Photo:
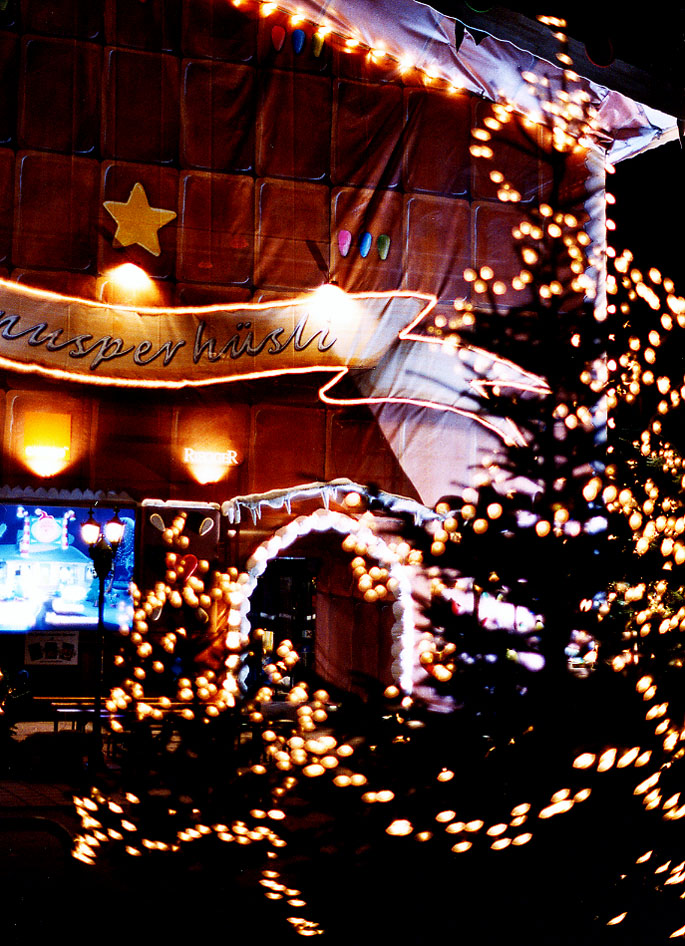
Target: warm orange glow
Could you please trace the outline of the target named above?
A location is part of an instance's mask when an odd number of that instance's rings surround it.
[[[24,417],[24,437],[23,460],[33,472],[42,477],[51,477],[62,471],[69,465],[71,450],[71,414],[44,412],[27,412]]]
[[[413,827],[410,821],[403,819],[395,819],[386,829],[386,833],[393,836],[409,836],[413,831]]]
[[[182,453],[182,459],[196,481],[202,485],[218,482],[224,478],[232,467],[236,466],[241,462],[236,451],[230,448],[224,449],[214,449],[190,447],[184,447]]]
[[[131,291],[141,290],[149,286],[150,278],[143,269],[132,263],[126,263],[110,271],[109,275],[111,280],[118,285]]]
[[[154,281],[143,269],[133,263],[126,263],[108,271],[98,282],[98,296],[103,302],[116,305],[154,305],[161,300],[159,291]]]
[[[335,284],[327,283],[320,286],[312,292],[310,298],[315,306],[319,306],[326,315],[339,316],[354,315],[357,307],[355,296],[347,293]],[[357,315],[361,314],[357,311]]]

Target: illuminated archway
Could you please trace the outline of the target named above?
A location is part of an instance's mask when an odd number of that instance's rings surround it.
[[[391,668],[392,676],[403,691],[410,693],[412,688],[413,648],[415,636],[415,627],[413,617],[411,576],[409,568],[401,562],[399,557],[390,545],[372,531],[366,523],[352,518],[342,513],[322,508],[309,515],[299,516],[277,531],[254,550],[246,562],[246,568],[249,579],[245,586],[245,597],[241,607],[242,617],[241,632],[244,637],[249,636],[250,628],[248,617],[251,597],[269,562],[298,539],[313,532],[336,532],[344,536],[352,536],[366,547],[366,554],[380,562],[397,582],[396,600],[393,604],[392,649],[393,662]]]

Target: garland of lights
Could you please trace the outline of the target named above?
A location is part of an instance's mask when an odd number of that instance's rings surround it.
[[[554,146],[562,150],[579,145],[583,147],[591,146],[597,136],[598,127],[596,110],[589,105],[591,95],[585,90],[580,90],[580,77],[571,68],[573,64],[568,52],[568,41],[563,31],[566,21],[554,16],[538,16],[538,21],[552,29],[560,45],[556,67],[551,66],[551,75],[537,75],[532,72],[524,73],[523,78],[532,88],[539,83],[547,93],[543,99],[533,95],[533,103],[538,99],[537,115],[533,116],[520,107],[516,108],[502,96],[498,105],[508,114],[517,111],[530,126],[551,127],[554,138]],[[396,68],[402,76],[417,74],[425,85],[453,94],[462,91],[462,86],[435,68],[424,66],[404,55],[393,53],[383,42],[369,43],[353,31],[347,33],[334,24],[333,17],[326,23],[308,18],[296,5],[283,0],[229,0],[235,7],[268,19],[276,14],[287,16],[289,25],[293,31],[293,45],[296,52],[301,51],[302,27],[306,22],[312,30],[312,53],[318,59],[326,43],[345,54],[363,55],[373,64]],[[561,85],[561,98],[566,94],[565,83],[576,83],[579,88],[576,101],[559,103],[551,87],[557,83]],[[500,176],[500,199],[516,201],[520,198],[515,189]],[[277,25],[272,32],[272,39],[276,48],[281,50],[285,37],[283,27]],[[481,150],[471,152],[476,156],[489,157],[489,146],[473,144]],[[480,141],[489,141],[488,131],[482,128]],[[560,81],[555,74],[555,69],[559,69]],[[496,112],[490,121],[499,119]],[[326,14],[327,3],[320,12]]]
[[[114,734],[124,732],[118,715],[133,709],[138,721],[160,722],[168,714],[189,722],[203,717],[207,724],[240,702],[239,668],[250,639],[244,634],[245,604],[264,559],[257,555],[252,566],[252,575],[231,570],[211,575],[206,561],[193,562],[184,533],[185,515],[177,515],[165,540],[173,550],[168,553],[166,580],[144,596],[137,592],[133,631],[123,633],[139,658],[130,679],[113,690],[107,704]],[[85,832],[77,840],[73,855],[86,864],[94,863],[97,849],[106,844],[122,844],[127,854],[140,857],[144,852],[178,852],[182,845],[211,837],[223,843],[265,844],[268,858],[275,858],[286,843],[275,828],[286,819],[282,799],[295,790],[299,779],[330,778],[336,787],[358,789],[362,803],[385,805],[396,800],[393,790],[385,787],[369,787],[367,775],[348,766],[355,749],[348,742],[340,743],[326,730],[328,694],[320,690],[310,695],[302,684],[291,687],[286,700],[298,710],[290,735],[279,734],[259,707],[273,700],[273,688],[263,686],[243,708],[259,734],[267,762],[252,765],[250,775],[266,776],[270,769],[286,775],[272,790],[272,808],[255,808],[228,823],[203,824],[200,809],[192,808],[188,822],[177,828],[174,839],[142,837],[141,798],[129,791],[113,799],[94,787],[89,797],[74,799]],[[544,821],[571,810],[591,797],[591,787],[575,788],[564,787],[551,792],[548,803],[536,808],[530,801],[518,801],[501,820],[488,822],[482,817],[459,818],[455,808],[445,808],[428,815],[424,824],[414,825],[407,817],[393,817],[385,826],[388,836],[412,837],[419,843],[444,840],[454,854],[461,854],[483,844],[495,852],[528,844],[532,840],[534,820]],[[149,633],[166,608],[179,612],[185,603],[202,627],[208,622],[208,607],[222,636],[223,669],[220,674],[201,668],[194,678],[180,677],[175,701],[164,697],[157,701],[146,699],[145,681],[149,673],[161,673],[187,629],[179,627],[154,639]],[[685,806],[676,792],[665,799],[659,785],[660,775],[671,759],[681,757],[685,729],[677,730],[667,716],[669,701],[657,701],[658,689],[651,676],[643,675],[636,682],[636,691],[649,706],[645,717],[654,723],[654,733],[667,759],[634,786],[635,795],[641,796],[646,811],[660,808],[666,821],[685,818]],[[657,756],[652,748],[613,746],[598,754],[583,752],[573,762],[572,769],[586,774],[650,766]],[[278,871],[264,869],[262,881],[269,899],[289,898],[292,906],[305,907],[301,892],[280,884]],[[298,659],[289,641],[280,643],[275,662],[266,668],[275,686],[293,669]],[[334,526],[326,520],[332,513],[321,510],[322,515],[296,518],[298,536],[303,526],[343,530],[350,517],[335,513]],[[391,703],[401,698],[405,724],[411,729],[413,699],[392,686],[385,694]],[[359,550],[360,536],[375,539],[365,529],[349,532],[341,545],[350,555]],[[322,931],[315,922],[296,916],[292,923],[303,936]],[[445,785],[453,780],[456,772],[436,761],[436,782]],[[685,881],[685,869],[673,869],[664,882],[672,885]],[[440,663],[434,662],[428,668],[438,680]],[[646,851],[637,862],[646,864],[653,853]],[[357,573],[361,555],[350,560]],[[405,550],[406,554],[417,560],[416,552]],[[171,806],[169,816],[178,814]]]

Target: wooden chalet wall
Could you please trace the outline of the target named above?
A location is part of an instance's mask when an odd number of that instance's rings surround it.
[[[281,13],[266,17],[212,0],[9,0],[0,13],[0,275],[32,286],[87,298],[108,298],[102,275],[115,264],[134,262],[155,278],[159,305],[195,305],[281,298],[321,284],[331,275],[346,291],[408,289],[435,293],[449,315],[453,298],[469,296],[462,269],[489,264],[507,281],[519,270],[507,236],[520,211],[499,202],[486,165],[469,154],[470,130],[489,106],[472,95],[434,90],[423,80],[325,42],[320,50],[307,23],[295,30]],[[11,484],[38,484],[21,459],[25,411],[58,410],[72,415],[71,463],[50,486],[126,489],[132,496],[221,500],[230,495],[343,475],[413,495],[413,488],[366,409],[325,409],[316,398],[317,379],[232,384],[190,393],[131,392],[36,380],[29,375],[5,372],[1,402],[4,445],[0,479]],[[503,166],[526,203],[548,187],[540,133],[518,122],[509,124],[495,142],[495,166]],[[143,186],[150,205],[177,214],[159,233],[161,253],[156,257],[140,245],[116,246],[114,222],[103,202],[126,201],[137,182]],[[216,486],[198,486],[180,458],[192,440],[207,450],[237,449],[242,461]],[[567,196],[582,197],[584,170],[581,160],[568,176]],[[339,234],[349,231],[352,245],[343,256]]]

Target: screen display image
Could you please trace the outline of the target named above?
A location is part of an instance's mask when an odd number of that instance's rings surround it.
[[[0,632],[17,632],[96,627],[98,622],[98,602],[99,584],[87,546],[81,535],[81,526],[90,516],[88,507],[3,503],[0,507]],[[132,603],[129,588],[133,578],[135,539],[135,515],[133,510],[119,509],[119,516],[125,527],[122,539],[115,556],[112,569],[105,583],[104,623],[109,628],[131,627]],[[93,509],[93,518],[103,526],[115,515],[114,507]]]

